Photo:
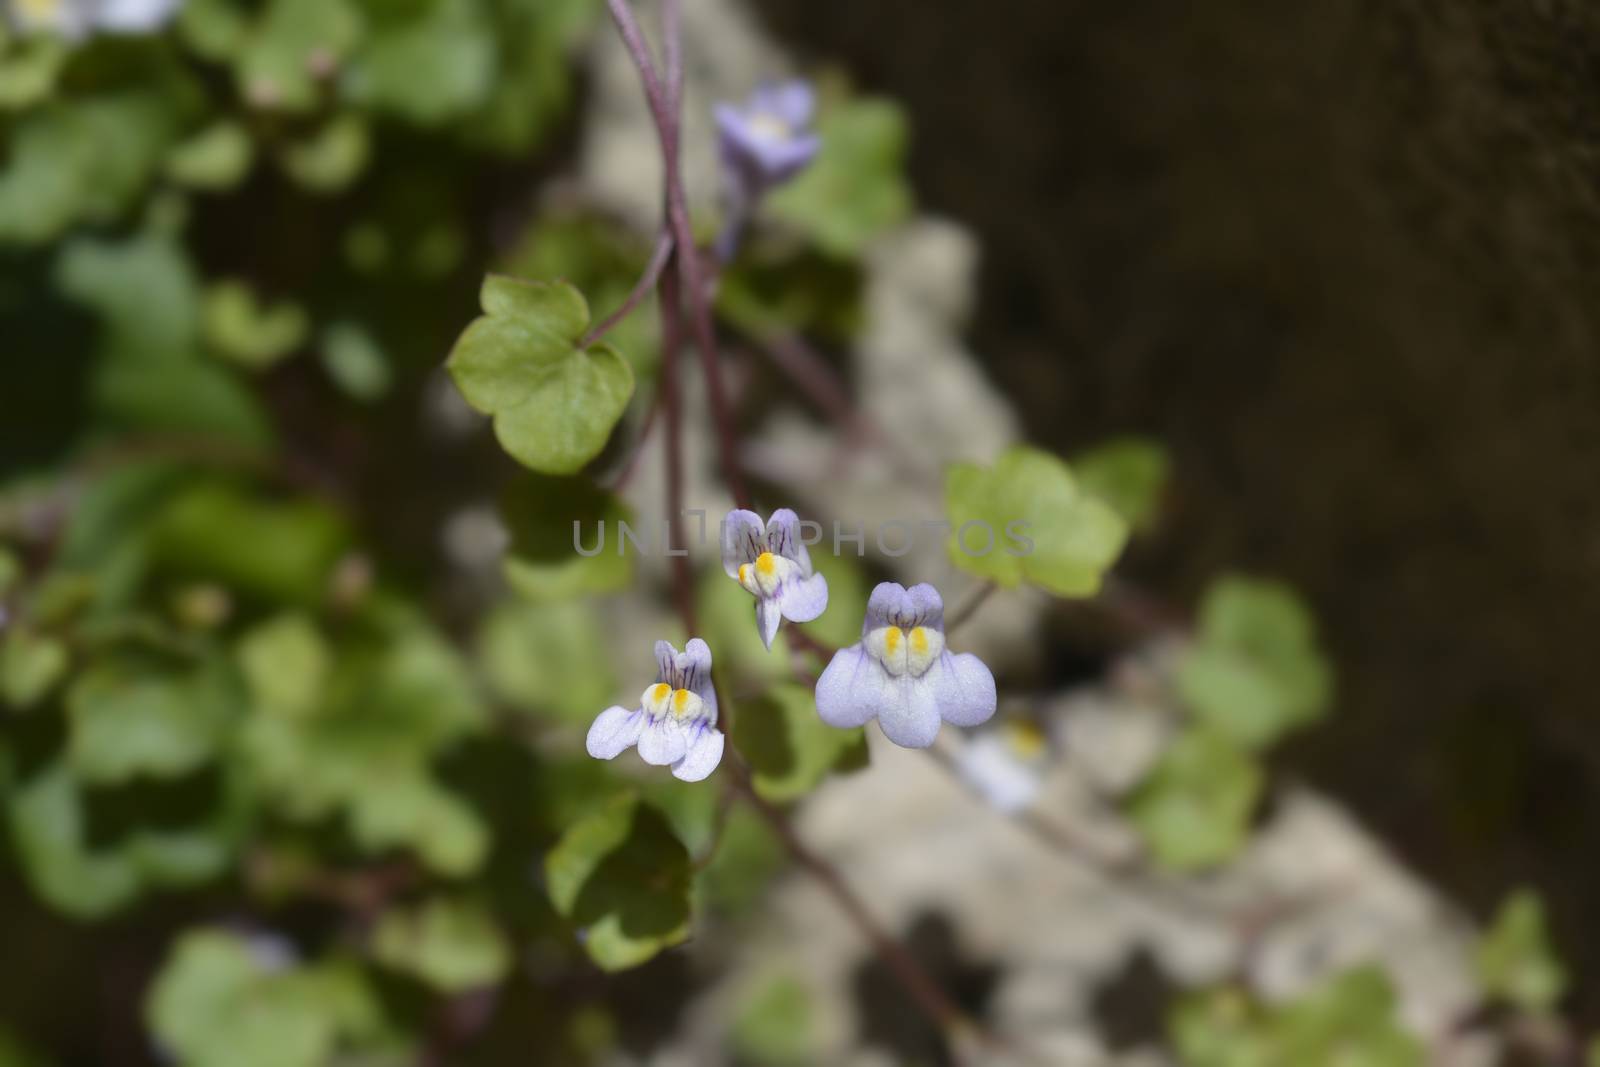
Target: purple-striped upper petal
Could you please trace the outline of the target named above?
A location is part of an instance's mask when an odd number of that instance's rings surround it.
[[[727,514],[721,526],[722,558],[724,569],[728,577],[738,579],[740,565],[754,562],[761,553],[767,550],[767,539],[764,525],[758,514],[744,509],[735,509]]]

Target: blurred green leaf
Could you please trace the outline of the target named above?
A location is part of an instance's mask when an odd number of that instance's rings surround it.
[[[1082,491],[1066,463],[1051,454],[1023,445],[1005,451],[990,469],[971,464],[954,464],[946,470],[945,501],[951,528],[948,551],[955,566],[1011,589],[1025,580],[1061,597],[1093,596],[1125,545],[1129,529],[1119,515],[1103,501]]]
[[[627,794],[573,825],[545,858],[546,884],[556,910],[574,924],[590,957],[606,971],[622,970],[642,964],[664,949],[689,937],[689,855],[657,810]]]
[[[1185,871],[1213,866],[1231,857],[1247,840],[1250,822],[1263,786],[1263,772],[1252,758],[1235,747],[1228,739],[1202,728],[1190,727],[1168,747],[1154,769],[1129,799],[1127,813],[1157,862],[1170,869]]]
[[[131,428],[216,434],[257,446],[270,440],[270,429],[258,403],[228,370],[203,357],[199,347],[201,297],[190,265],[181,247],[168,236],[145,234],[117,243],[79,239],[64,245],[57,262],[57,277],[64,292],[99,313],[105,330],[91,388],[95,403],[114,422]]]
[[[191,188],[207,191],[220,191],[234,188],[247,177],[254,159],[254,146],[244,125],[232,120],[218,120],[173,148],[166,158],[166,175],[174,181]]]
[[[510,944],[491,913],[480,904],[462,899],[433,898],[416,907],[390,909],[380,918],[371,938],[374,958],[392,969],[408,973],[445,994],[461,993],[498,984],[510,970],[512,960]]]
[[[8,45],[0,41],[0,111],[17,111],[34,106],[48,97],[52,92],[69,53],[68,45],[59,39],[43,35],[30,37]]]
[[[818,1057],[811,998],[805,984],[790,976],[779,976],[771,979],[746,996],[737,1011],[730,1034],[731,1043],[741,1062],[760,1067],[799,1067],[816,1062]]]
[[[361,15],[348,0],[269,0],[264,12],[249,31],[236,61],[236,75],[242,96],[262,109],[295,112],[309,111],[318,103],[321,82],[332,75],[355,47],[362,35]]]
[[[1317,647],[1311,614],[1290,588],[1281,584],[1229,576],[1212,583],[1201,605],[1195,645],[1185,653],[1177,675],[1178,692],[1199,719],[1243,747],[1257,749],[1271,744],[1286,733],[1323,716],[1331,695],[1331,670]]]
[[[818,716],[810,688],[792,684],[778,684],[760,698],[741,702],[733,727],[733,744],[749,764],[756,790],[771,801],[789,801],[807,793],[832,771],[858,769],[868,762],[863,729],[841,730],[827,726]]]
[[[498,698],[518,710],[554,715],[561,720],[586,726],[602,710],[614,702],[616,681],[612,665],[614,652],[589,602],[567,601],[544,604],[504,603],[493,610],[485,620],[477,641],[478,656],[486,678]]]
[[[1506,899],[1492,925],[1479,944],[1476,955],[1477,973],[1489,995],[1524,1011],[1543,1013],[1553,1010],[1567,989],[1567,973],[1555,952],[1542,901],[1534,891],[1521,888]]]
[[[368,328],[358,322],[338,321],[328,325],[323,332],[320,348],[325,369],[338,387],[348,395],[360,401],[369,402],[379,399],[388,392],[393,382],[393,374],[388,357]]]
[[[488,830],[474,809],[438,781],[432,765],[449,747],[482,729],[487,715],[460,655],[415,614],[378,598],[336,648],[323,711],[307,718],[260,712],[249,717],[242,740],[245,757],[263,795],[284,818],[309,823],[342,814],[347,831],[363,851],[374,853],[401,847],[413,849],[429,868],[447,875],[466,875],[481,866],[489,847]]]
[[[110,222],[123,213],[151,180],[176,132],[177,120],[169,101],[157,92],[124,91],[117,94],[52,102],[21,117],[9,137],[9,152],[0,175],[0,243],[36,244],[51,239],[78,222]]]
[[[247,39],[250,28],[245,11],[230,0],[186,0],[179,9],[177,24],[180,35],[189,48],[202,57],[218,62],[229,61],[235,58]]]
[[[355,54],[342,85],[347,97],[376,111],[392,113],[418,125],[435,126],[471,112],[487,98],[497,78],[494,30],[476,0],[440,0],[423,6],[414,5],[409,17],[392,19],[375,25],[365,45]]]
[[[275,617],[258,625],[239,640],[237,655],[255,706],[264,710],[293,717],[313,716],[323,710],[332,664],[331,651],[313,620],[303,613],[290,613]]]
[[[240,712],[237,703],[243,694],[217,666],[181,673],[126,658],[98,662],[75,679],[66,696],[69,724],[68,761],[75,776],[82,782],[104,785],[124,784],[137,776],[168,778],[196,771],[216,756],[229,722]]]
[[[1361,968],[1336,977],[1308,995],[1281,1005],[1264,1005],[1241,990],[1226,987],[1185,997],[1173,1014],[1170,1026],[1174,1044],[1186,1067],[1362,1067],[1423,1067],[1426,1061],[1422,1047],[1395,1019],[1395,996],[1388,978],[1376,968]]]
[[[218,930],[198,929],[181,935],[149,990],[145,1004],[146,1022],[157,1039],[186,1067],[321,1067],[334,1062],[358,1062],[357,1050],[375,1051],[394,1046],[378,1000],[355,964],[335,959],[308,966],[296,965],[279,944]]]
[[[312,193],[329,194],[343,191],[358,179],[367,168],[372,153],[372,138],[368,122],[359,114],[348,112],[336,115],[305,139],[286,145],[279,154],[278,161],[287,175],[302,188]]]
[[[156,522],[152,547],[153,560],[169,572],[184,578],[215,581],[240,592],[287,604],[313,606],[324,600],[335,563],[347,547],[349,535],[341,520],[325,506],[304,500],[270,501],[258,498],[239,487],[219,482],[196,482],[172,499]]]
[[[563,282],[538,283],[490,275],[484,282],[481,298],[485,314],[470,325],[452,350],[447,366],[463,396],[476,410],[494,416],[496,435],[507,452],[528,468],[550,474],[573,474],[600,453],[626,407],[633,391],[633,374],[619,353],[603,344],[581,349],[577,346],[589,324],[589,309],[580,291]]]
[[[91,841],[83,792],[66,763],[55,763],[14,789],[7,802],[11,834],[21,868],[34,892],[58,911],[75,918],[99,919],[126,907],[146,888],[195,886],[218,876],[230,865],[249,812],[246,797],[236,781],[226,781],[221,806],[201,813],[186,827],[137,827],[107,843]]]
[[[522,155],[547,133],[568,109],[574,95],[573,56],[601,7],[595,0],[494,0],[499,75],[491,85],[491,94],[466,130],[474,142],[506,155]],[[566,276],[599,299],[599,294],[578,276],[560,272],[528,271],[535,276]],[[625,354],[633,351],[618,340]]]
[[[914,199],[903,169],[909,137],[907,121],[899,105],[883,98],[864,98],[840,103],[825,111],[817,127],[823,144],[814,162],[792,182],[769,197],[766,206],[773,215],[805,233],[823,251],[842,258],[858,257],[871,239],[909,217]]]
[[[540,601],[625,589],[633,580],[634,549],[623,552],[619,524],[633,521],[634,515],[621,498],[581,478],[560,478],[529,474],[511,481],[501,495],[501,512],[512,538],[503,563],[507,582],[521,596]]]
[[[68,648],[59,639],[37,632],[22,624],[13,624],[0,630],[0,698],[12,709],[26,709],[42,701],[63,677],[69,664]]]
[[[248,283],[234,278],[212,284],[206,291],[203,317],[205,337],[213,352],[223,359],[247,368],[258,370],[269,367],[291,354],[303,344],[309,329],[308,317],[303,309],[291,301],[265,307]]]
[[[1106,502],[1135,530],[1147,530],[1154,524],[1169,474],[1169,461],[1166,451],[1159,443],[1140,437],[1123,437],[1106,442],[1075,457],[1071,464],[1081,490]]]

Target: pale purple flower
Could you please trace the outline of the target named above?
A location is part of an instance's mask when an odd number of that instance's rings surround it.
[[[782,617],[798,623],[815,620],[826,608],[829,594],[825,577],[814,572],[809,554],[801,539],[800,522],[795,511],[785,508],[775,511],[764,525],[759,515],[741,508],[728,513],[722,528],[722,554],[725,573],[754,596],[758,632],[769,650]]]
[[[815,109],[815,94],[808,82],[794,80],[759,86],[742,106],[723,102],[713,109],[719,136],[719,150],[729,180],[752,197],[794,176],[813,159],[820,147],[820,138],[809,130]]]
[[[600,713],[587,734],[587,750],[594,758],[611,760],[627,748],[637,746],[641,758],[651,765],[670,766],[675,777],[685,781],[700,781],[717,767],[724,749],[724,736],[716,727],[718,707],[711,676],[712,655],[703,639],[690,639],[681,653],[665,640],[654,645],[658,666],[656,682],[644,690],[638,708],[631,710],[616,705]]]
[[[816,684],[816,704],[822,721],[839,728],[854,728],[876,717],[888,740],[905,747],[928,747],[935,741],[942,721],[961,727],[977,726],[993,716],[998,701],[991,671],[972,653],[952,654],[945,647],[942,598],[934,587],[923,583],[908,589],[890,581],[876,586],[869,599],[859,643],[838,651]]]
[[[1038,727],[1026,720],[1013,720],[980,732],[954,756],[954,765],[961,778],[992,806],[1002,812],[1012,815],[1031,806],[1041,790],[1049,756],[1048,741]]]
[[[789,180],[809,165],[821,147],[821,139],[809,129],[815,110],[815,92],[807,82],[796,80],[762,85],[753,92],[742,106],[724,102],[717,104],[714,110],[724,182],[730,203],[724,230],[718,241],[718,253],[724,261],[732,259],[746,221],[756,205],[769,190]]]

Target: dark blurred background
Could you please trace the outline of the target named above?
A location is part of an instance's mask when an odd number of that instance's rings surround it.
[[[1146,431],[1171,446],[1179,476],[1177,532],[1133,562],[1143,576],[1184,595],[1222,566],[1287,577],[1313,600],[1340,668],[1339,712],[1288,755],[1288,764],[1347,801],[1410,861],[1486,916],[1509,885],[1527,879],[1547,893],[1577,974],[1600,974],[1600,819],[1600,671],[1600,153],[1600,7],[1577,0],[1311,0],[1193,5],[1179,0],[1007,0],[929,5],[925,0],[759,0],[770,27],[817,62],[845,60],[861,84],[903,100],[913,115],[915,181],[924,206],[975,227],[985,254],[975,345],[1039,442],[1068,451],[1119,431]],[[1590,979],[1578,1004],[1588,1023],[1600,1020],[1600,991]]]

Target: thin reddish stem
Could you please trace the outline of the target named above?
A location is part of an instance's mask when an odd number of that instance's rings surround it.
[[[674,239],[669,232],[663,231],[659,236],[656,246],[649,261],[634,287],[622,304],[597,325],[590,330],[580,342],[580,347],[587,347],[595,343],[625,318],[657,288],[663,270],[669,261],[674,247]]]

